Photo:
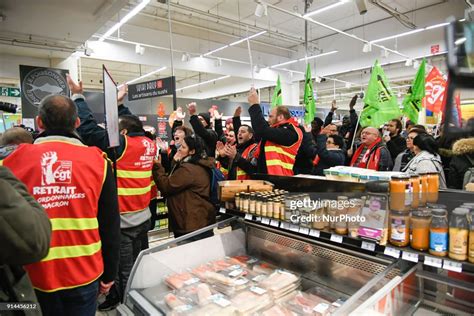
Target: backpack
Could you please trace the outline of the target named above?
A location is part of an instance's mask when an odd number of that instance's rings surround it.
[[[215,207],[216,211],[218,211],[220,207],[219,192],[219,185],[218,183],[225,180],[224,174],[218,169],[216,167],[212,167],[210,177],[211,182],[210,185],[210,201],[213,205]]]

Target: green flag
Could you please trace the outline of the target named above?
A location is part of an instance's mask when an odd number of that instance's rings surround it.
[[[425,60],[424,58],[409,89],[402,102],[403,106],[403,114],[407,116],[414,124],[418,123],[419,112],[422,107],[422,100],[425,96]]]
[[[282,93],[280,80],[280,76],[278,74],[277,84],[273,95],[271,104],[271,108],[273,108],[277,106],[282,105]]]
[[[397,101],[397,97],[393,94],[383,70],[377,60],[376,60],[374,65],[365,96],[364,101],[365,105],[360,116],[360,125],[363,127],[371,126],[372,127],[378,128],[390,120],[401,116],[400,110]]]
[[[315,116],[316,107],[314,97],[313,90],[313,86],[311,76],[311,72],[310,65],[308,62],[307,67],[305,81],[304,99],[305,109],[305,113],[304,120],[306,124],[308,124],[312,122]]]

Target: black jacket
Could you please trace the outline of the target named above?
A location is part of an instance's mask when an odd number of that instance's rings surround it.
[[[298,135],[291,124],[284,124],[275,128],[271,127],[264,117],[261,108],[259,104],[254,104],[249,109],[249,114],[251,119],[251,123],[255,133],[255,138],[257,142],[260,141],[260,152],[257,164],[257,173],[267,173],[266,161],[264,151],[266,140],[285,146],[290,146],[298,141]]]
[[[465,139],[461,139],[455,142],[453,146],[453,156],[450,163],[449,174],[447,181],[448,188],[463,190],[463,185],[464,175],[468,169],[474,167],[474,138],[467,138]]]
[[[209,157],[215,157],[216,144],[218,140],[218,136],[216,132],[210,128],[210,126],[205,128],[200,121],[197,115],[192,115],[190,118],[190,123],[194,131],[194,133],[202,138],[206,147],[206,152]]]
[[[251,145],[256,143],[252,138],[251,140],[243,144],[238,144],[236,148],[238,152],[232,161],[230,167],[228,162],[230,162],[228,157],[219,157],[218,160],[224,168],[228,170],[228,180],[235,180],[237,177],[237,166],[243,170],[248,174],[253,174],[257,172],[257,163],[254,157],[249,157],[246,159],[242,157],[242,153]]]
[[[338,130],[338,133],[345,141],[347,149],[350,145],[354,136],[354,134],[357,124],[358,120],[358,116],[355,110],[351,110],[349,111],[350,115],[350,124],[348,125],[341,125]],[[326,117],[324,122],[324,126],[326,126],[332,123],[334,113],[331,110]],[[348,137],[346,137],[348,132],[349,133]]]
[[[387,142],[386,145],[390,153],[393,162],[395,160],[399,154],[405,150],[406,150],[406,139],[401,136],[402,135],[398,135],[394,137],[391,137],[390,141]]]
[[[302,142],[295,159],[295,163],[293,169],[294,174],[311,174],[313,166],[312,162],[317,154],[318,150],[317,146],[313,142],[313,137],[311,133],[305,131],[303,126],[299,126],[303,134]]]
[[[344,165],[346,156],[343,150],[341,149],[328,150],[326,147],[326,141],[327,137],[318,137],[317,140],[318,140],[317,147],[319,150],[317,155],[320,157],[318,164],[313,168],[312,174],[317,175],[324,175],[323,171],[331,167]],[[319,136],[325,136],[324,134]]]

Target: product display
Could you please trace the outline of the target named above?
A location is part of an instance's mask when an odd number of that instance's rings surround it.
[[[449,222],[449,257],[458,260],[467,260],[468,246],[469,229],[467,217],[469,210],[465,208],[456,208],[452,213]]]
[[[410,244],[412,248],[421,251],[425,251],[429,249],[431,213],[431,211],[426,209],[427,210],[416,210],[412,211],[410,220],[411,228],[411,235],[412,235]]]

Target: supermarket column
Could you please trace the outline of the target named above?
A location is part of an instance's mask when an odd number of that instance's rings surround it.
[[[99,287],[101,293],[106,293],[112,284],[117,272],[117,266],[119,251],[119,217],[116,190],[111,168],[103,153],[97,148],[84,146],[74,130],[80,123],[74,103],[64,96],[53,95],[41,100],[37,124],[42,131],[33,144],[22,144],[1,162],[24,182],[34,197],[45,208],[52,225],[52,235],[49,253],[39,262],[25,266],[34,287],[44,315],[94,315]]]
[[[97,146],[106,152],[111,157],[116,157],[116,164],[117,186],[119,203],[121,236],[119,271],[118,277],[105,302],[101,303],[98,309],[104,311],[114,309],[123,299],[123,294],[132,268],[135,260],[142,248],[142,241],[147,235],[151,215],[149,209],[151,199],[152,175],[153,160],[156,154],[156,143],[145,136],[141,121],[128,110],[123,104],[123,100],[126,94],[127,85],[123,85],[118,95],[119,115],[120,145],[115,149],[108,148],[108,142],[106,130],[98,126],[83,96],[82,83],[77,84],[68,76],[68,83],[78,110],[81,124],[77,130],[88,146]]]

